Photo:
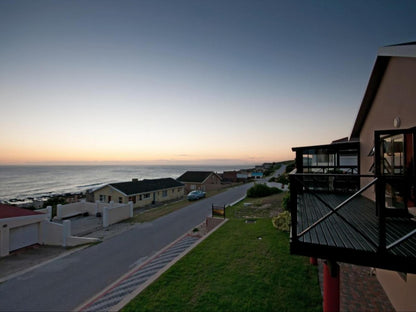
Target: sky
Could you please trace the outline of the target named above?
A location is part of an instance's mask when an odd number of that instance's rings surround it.
[[[416,1],[295,1],[215,1],[150,0],[146,1],[58,1],[17,1],[1,0],[0,5],[0,164],[111,164],[115,163],[154,164],[255,164],[295,159],[290,147],[323,144],[350,135],[379,47],[416,40]]]

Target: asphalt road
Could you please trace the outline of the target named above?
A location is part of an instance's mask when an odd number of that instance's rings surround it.
[[[205,220],[206,216],[211,215],[211,204],[226,205],[234,202],[244,196],[248,188],[252,186],[252,183],[236,187],[212,197],[198,201],[182,209],[148,223],[138,224],[131,229],[101,243],[55,260],[8,281],[0,284],[0,311],[69,311],[74,309],[120,277],[124,274],[191,229]]]

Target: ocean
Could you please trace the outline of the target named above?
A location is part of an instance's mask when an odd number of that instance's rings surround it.
[[[175,179],[188,170],[204,170],[218,172],[250,168],[250,166],[150,166],[112,165],[95,165],[77,166],[73,165],[63,166],[30,166],[0,166],[0,201],[35,199],[39,199],[56,195],[70,193],[82,193],[89,189],[96,188],[109,183],[129,181],[133,178],[142,179],[146,179],[165,178],[170,177]]]

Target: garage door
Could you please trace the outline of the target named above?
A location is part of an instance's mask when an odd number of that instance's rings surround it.
[[[10,243],[9,247],[11,251],[38,243],[38,223],[34,223],[36,224],[32,224],[14,228],[10,229]]]

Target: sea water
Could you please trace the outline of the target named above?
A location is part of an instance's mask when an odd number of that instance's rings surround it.
[[[77,166],[74,165],[70,166],[0,166],[0,201],[29,199],[49,197],[55,195],[70,193],[81,193],[87,190],[96,188],[109,183],[129,181],[133,178],[142,179],[147,179],[166,178],[170,177],[175,179],[188,170],[202,170],[220,172],[231,170],[236,170],[250,167],[244,166],[152,166],[110,165]]]

